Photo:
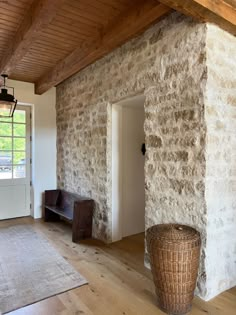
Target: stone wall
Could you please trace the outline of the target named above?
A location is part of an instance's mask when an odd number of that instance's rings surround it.
[[[57,146],[58,152],[57,161],[58,187],[92,197],[96,203],[93,232],[94,236],[107,242],[112,241],[112,201],[111,154],[112,150],[111,135],[111,112],[112,104],[124,99],[141,93],[145,94],[145,132],[147,151],[145,159],[145,193],[146,203],[145,212],[146,228],[158,223],[175,222],[188,224],[198,229],[201,233],[203,242],[201,264],[198,283],[198,294],[204,298],[211,297],[214,290],[207,285],[219,287],[220,277],[214,283],[213,274],[210,270],[211,260],[206,249],[215,254],[212,234],[220,223],[219,216],[215,222],[214,216],[207,221],[207,206],[213,215],[215,208],[209,204],[211,192],[219,174],[223,176],[215,161],[214,146],[215,126],[222,127],[224,117],[221,112],[221,120],[214,121],[213,108],[210,98],[214,96],[214,71],[209,67],[207,82],[207,58],[214,61],[214,55],[211,51],[211,37],[206,33],[212,29],[205,24],[198,24],[191,19],[177,13],[173,13],[138,37],[132,40],[61,84],[57,88],[57,123],[58,133]],[[232,190],[235,185],[234,178],[235,173],[232,162],[231,176],[228,187]],[[234,254],[227,254],[232,260],[235,256],[235,245],[231,245]],[[207,134],[209,122],[212,121],[212,132]],[[232,219],[232,208],[224,221]],[[232,104],[236,100],[231,92]],[[233,238],[233,222],[230,231]],[[230,285],[227,277],[227,283],[224,288]],[[230,271],[234,265],[230,262]],[[223,262],[222,269],[226,267]],[[219,104],[219,109],[224,106]],[[210,269],[206,269],[205,263]]]
[[[176,196],[194,194],[202,189],[198,179],[193,183],[188,182],[187,175],[191,176],[192,172],[197,172],[199,177],[202,170],[198,170],[197,165],[191,169],[187,167],[191,157],[188,149],[201,145],[199,136],[195,137],[193,132],[201,129],[200,123],[202,112],[202,102],[199,98],[200,91],[199,84],[204,74],[204,58],[205,24],[195,24],[191,19],[176,13],[170,16],[150,29],[141,36],[129,42],[66,81],[57,87],[57,117],[58,137],[57,141],[58,155],[58,187],[90,196],[95,199],[97,205],[94,221],[94,236],[109,242],[112,238],[111,229],[111,104],[127,97],[141,93],[145,93],[146,99],[145,107],[146,115],[145,131],[147,136],[146,188],[147,194],[147,227],[159,219],[156,206],[160,204],[159,199],[164,203],[162,193],[167,187],[159,187],[164,165],[168,168],[168,172],[172,172],[171,179],[166,185],[173,185],[169,198],[175,192]],[[167,208],[163,208],[162,213],[166,220],[174,218],[174,214],[166,213]],[[158,137],[159,145],[163,142],[159,157],[157,148],[153,141]],[[177,163],[184,173],[182,178],[178,171]],[[187,208],[194,213],[197,209],[192,209],[193,205],[189,204]],[[169,201],[173,211],[174,201]],[[188,90],[195,89],[195,95]],[[176,127],[170,121],[174,118]]]
[[[207,234],[206,261],[207,287],[206,298],[209,299],[236,284],[236,57],[236,38],[220,29],[212,25],[208,25],[206,46],[207,50],[207,78],[205,108],[205,113],[207,128],[206,155],[206,191],[207,213]]]

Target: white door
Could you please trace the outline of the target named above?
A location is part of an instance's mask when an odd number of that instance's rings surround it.
[[[144,143],[144,108],[141,102],[142,106],[128,106],[123,107],[123,115],[122,119],[123,123],[122,134],[122,154],[123,152],[122,163],[123,167],[122,174],[122,235],[123,237],[140,233],[145,231],[145,199],[144,176],[144,164],[145,158],[141,151],[142,144]]]
[[[30,134],[31,130],[30,121],[30,107],[26,106],[17,106],[13,118],[0,118],[0,220],[26,216],[30,216],[30,180],[31,176],[30,173],[31,169],[30,164],[30,154],[31,150],[30,145]]]

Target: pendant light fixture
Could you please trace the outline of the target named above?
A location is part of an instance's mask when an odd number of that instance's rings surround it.
[[[13,117],[14,112],[16,107],[17,101],[14,96],[14,88],[12,87],[7,87],[6,84],[6,78],[9,76],[5,74],[0,75],[3,77],[4,83],[2,87],[1,85],[0,100],[0,117],[5,117],[5,118],[9,117]],[[6,88],[9,88],[13,90],[13,95],[9,94],[8,93],[8,89]]]

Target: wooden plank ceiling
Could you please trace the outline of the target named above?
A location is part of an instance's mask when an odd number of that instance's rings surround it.
[[[115,48],[147,28],[153,23],[170,13],[173,8],[202,20],[216,23],[236,35],[236,4],[234,0],[195,0],[184,1],[176,0],[81,0],[5,0],[0,2],[0,72],[8,74],[11,79],[35,83],[36,94],[42,94],[51,87],[55,86],[67,78],[108,53]]]
[[[102,2],[85,0],[80,1],[76,0],[72,0],[63,2],[60,9],[53,19],[42,32],[39,33],[21,61],[16,66],[11,76],[13,79],[20,80],[26,80],[30,82],[37,82],[42,75],[48,71],[73,51],[77,47],[83,48],[88,42],[92,41],[98,37],[99,33],[106,24],[117,16],[121,11],[126,9],[131,5],[132,1],[120,1],[119,4],[112,0]]]
[[[236,36],[236,0],[159,0],[164,4],[169,6],[176,10],[180,11],[184,14],[189,15],[198,20],[205,22],[210,22],[216,24],[225,30]]]
[[[0,55],[1,59],[2,57],[7,50],[9,42],[11,42],[14,38],[17,29],[18,29],[22,22],[24,18],[25,12],[27,12],[32,4],[33,0],[21,0],[23,1],[18,0],[20,1],[15,1],[10,4],[9,1],[3,2],[5,1],[0,1]]]

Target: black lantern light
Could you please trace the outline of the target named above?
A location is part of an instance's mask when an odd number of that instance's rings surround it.
[[[2,87],[1,86],[0,99],[0,117],[13,117],[14,112],[16,107],[17,101],[14,96],[14,88],[12,87],[7,87],[6,84],[6,79],[8,76],[4,74],[0,75],[3,77],[4,81],[4,83]],[[9,88],[13,90],[13,95],[9,94],[7,88]]]

